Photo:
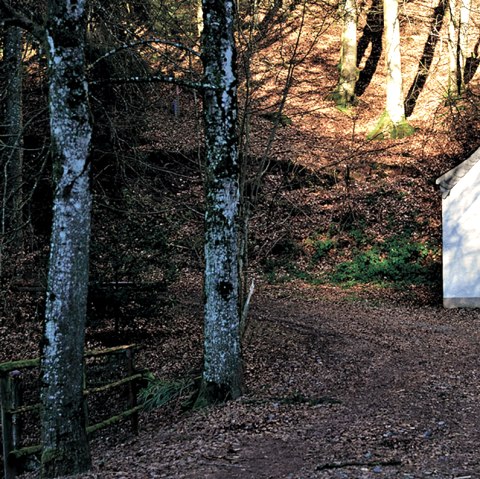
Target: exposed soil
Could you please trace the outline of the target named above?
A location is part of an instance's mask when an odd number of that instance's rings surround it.
[[[112,438],[107,431],[92,443],[94,470],[81,478],[299,478],[474,478],[480,476],[480,461],[477,454],[480,426],[478,415],[480,361],[478,312],[465,310],[447,310],[428,301],[412,303],[396,291],[356,292],[308,286],[297,282],[289,288],[269,286],[258,291],[245,341],[245,365],[246,395],[239,400],[205,410],[182,413],[175,407],[143,414],[140,435],[132,438],[126,431],[117,431]],[[192,315],[168,326],[170,330],[185,331],[180,343],[190,343],[190,350],[166,348],[159,334],[146,346],[144,360],[161,354],[165,370],[187,358],[185,369],[200,366],[201,347],[189,342],[200,325],[200,303],[191,297],[180,299],[179,305]],[[187,320],[194,320],[190,329],[184,329]]]

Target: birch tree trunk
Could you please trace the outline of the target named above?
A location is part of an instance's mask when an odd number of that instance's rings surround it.
[[[471,4],[471,0],[461,0],[459,18],[458,43],[458,75],[459,93],[462,93],[465,89],[465,70],[468,47],[468,33],[470,17]]]
[[[90,231],[91,197],[90,193],[88,157],[91,135],[87,87],[84,69],[84,40],[86,24],[86,0],[50,0],[48,7],[48,21],[46,31],[46,44],[49,72],[49,105],[52,148],[54,159],[61,172],[55,192],[45,319],[44,340],[41,365],[42,373],[42,477],[53,477],[78,473],[89,469],[91,463],[85,428],[83,401],[83,366],[84,336],[88,280],[88,255]]]
[[[448,35],[449,66],[448,89],[448,96],[450,100],[458,98],[460,92],[458,78],[459,78],[458,63],[458,27],[456,11],[456,0],[449,0],[448,7],[449,14]]]
[[[386,54],[387,75],[386,88],[386,112],[394,124],[400,124],[405,118],[403,95],[403,87],[401,67],[400,36],[400,30],[398,16],[398,0],[385,0],[384,11],[385,38]]]
[[[6,30],[4,38],[4,70],[6,85],[4,113],[5,143],[2,158],[5,185],[3,198],[2,219],[2,233],[5,234],[9,230],[17,251],[23,249],[23,216],[22,212],[23,198],[22,190],[23,154],[23,129],[22,86],[23,82],[22,67],[22,51],[23,37],[22,30],[18,27],[11,27]]]
[[[203,384],[197,404],[210,403],[238,397],[242,389],[240,330],[238,247],[239,169],[237,145],[237,98],[236,51],[234,36],[234,0],[203,0],[204,23],[202,56],[206,83],[214,85],[216,89],[206,90],[204,94],[204,112],[206,157],[205,272],[204,284],[205,292],[204,361]]]
[[[201,39],[201,37],[203,30],[203,15],[202,0],[196,0],[196,18],[197,30],[198,38]]]
[[[384,0],[384,24],[385,34],[386,74],[386,108],[375,129],[369,136],[369,138],[383,138],[386,133],[392,138],[401,138],[413,134],[414,130],[407,122],[405,118],[405,113],[403,93],[403,86],[401,66],[400,37],[400,28],[398,16],[398,0]]]
[[[355,87],[358,76],[357,59],[357,11],[356,0],[345,0],[342,11],[343,21],[343,26],[341,46],[340,63],[339,69],[340,71],[338,86],[332,96],[338,107],[342,109],[347,109],[355,104]]]

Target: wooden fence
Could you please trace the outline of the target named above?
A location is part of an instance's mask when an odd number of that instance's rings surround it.
[[[145,375],[141,372],[135,369],[134,356],[137,349],[137,345],[127,345],[101,350],[94,350],[85,353],[84,362],[85,380],[84,397],[88,398],[100,393],[125,385],[128,389],[128,409],[95,424],[89,424],[89,418],[88,408],[85,407],[87,430],[89,434],[130,417],[132,433],[138,434],[138,414],[142,406],[137,405],[137,392],[139,380]],[[24,370],[38,369],[40,365],[40,359],[35,359],[10,362],[0,364],[0,394],[3,452],[4,472],[4,479],[14,479],[18,472],[19,465],[28,457],[41,452],[42,446],[38,444],[22,448],[22,415],[36,411],[40,411],[41,403],[23,404],[22,397],[22,378]],[[89,387],[88,363],[101,358],[113,358],[120,365],[119,355],[126,363],[126,375],[113,381]]]

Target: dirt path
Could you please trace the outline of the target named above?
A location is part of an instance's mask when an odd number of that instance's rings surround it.
[[[288,466],[284,474],[253,474],[248,477],[288,477],[288,472],[293,473],[292,477],[436,477],[480,476],[480,461],[476,456],[480,422],[475,412],[478,402],[479,347],[478,316],[475,312],[446,311],[438,307],[378,306],[314,301],[306,304],[300,300],[291,300],[284,304],[272,300],[259,308],[256,326],[272,322],[259,337],[270,338],[265,347],[285,364],[283,368],[273,367],[277,375],[270,384],[269,394],[276,395],[288,384],[305,396],[313,399],[327,397],[339,400],[340,404],[309,406],[297,409],[288,429],[291,441],[285,441],[284,453],[276,457]],[[271,350],[273,340],[281,337],[275,352]],[[267,366],[261,372],[261,366],[256,369],[261,375],[268,377]],[[285,424],[280,421],[281,438]],[[267,365],[267,350],[263,359]],[[251,361],[261,362],[261,357]],[[258,394],[266,394],[257,388]]]
[[[480,460],[477,449],[480,439],[480,418],[478,414],[480,362],[480,319],[477,312],[448,311],[432,306],[414,307],[403,304],[372,305],[368,303],[314,299],[307,296],[276,298],[272,295],[254,306],[245,347],[247,395],[240,400],[211,409],[173,416],[160,411],[145,415],[140,436],[121,443],[117,439],[106,446],[104,438],[93,442],[95,469],[83,478],[207,478],[211,479],[312,478],[480,478]]]

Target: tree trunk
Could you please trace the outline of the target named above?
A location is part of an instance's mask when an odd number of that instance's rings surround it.
[[[16,251],[23,249],[23,230],[24,224],[22,210],[23,201],[22,186],[23,154],[22,85],[23,81],[22,68],[22,51],[23,37],[22,30],[17,27],[11,27],[6,30],[4,38],[4,72],[6,84],[6,96],[4,110],[4,133],[5,141],[4,152],[2,156],[2,164],[4,171],[4,179],[5,183],[2,213],[2,234],[9,233]]]
[[[400,124],[405,118],[401,64],[400,41],[400,32],[398,16],[398,0],[385,0],[384,11],[385,38],[386,54],[387,75],[386,88],[386,112],[394,124]]]
[[[438,5],[434,8],[433,16],[428,36],[424,46],[423,52],[418,64],[418,69],[411,86],[407,94],[405,101],[405,111],[406,117],[409,117],[413,112],[419,97],[425,85],[430,73],[431,66],[433,62],[436,46],[440,39],[439,33],[442,29],[444,19],[448,4],[448,0],[439,0]]]
[[[456,10],[456,0],[449,0],[448,9],[449,13],[448,36],[449,65],[448,88],[448,97],[450,100],[454,100],[459,97],[460,92],[458,78],[459,78],[458,65],[458,28]]]
[[[459,93],[462,93],[465,89],[465,70],[468,48],[468,31],[470,18],[471,0],[461,0],[459,18],[458,43],[458,85]]]
[[[339,82],[336,91],[331,95],[340,109],[346,109],[354,105],[355,101],[355,87],[358,76],[357,61],[357,9],[355,0],[344,0],[342,13],[343,19],[343,26],[340,61],[340,69]]]
[[[357,97],[361,96],[369,85],[376,71],[383,49],[383,35],[384,25],[383,0],[372,0],[371,6],[368,12],[362,34],[358,42],[357,49],[357,68],[359,67],[370,43],[372,48],[367,56],[363,69],[359,73],[355,88],[355,94]]]
[[[413,134],[414,130],[406,121],[405,114],[401,65],[400,40],[400,28],[398,16],[398,0],[384,0],[384,19],[386,63],[387,70],[386,81],[386,108],[373,132],[369,136],[370,139],[384,138],[384,134],[388,134],[392,138],[401,138]]]
[[[449,101],[455,102],[465,89],[465,70],[467,57],[468,43],[468,31],[470,18],[471,0],[462,0],[459,6],[455,0],[449,0],[449,18],[448,37],[449,59],[448,97]]]
[[[41,364],[43,385],[42,390],[42,477],[53,477],[81,472],[89,469],[91,463],[85,425],[83,402],[83,366],[84,336],[88,280],[88,255],[90,231],[91,199],[87,158],[90,146],[91,130],[89,118],[88,95],[84,69],[84,39],[86,24],[86,0],[50,0],[46,36],[49,73],[49,100],[52,152],[56,163],[61,171],[55,193],[46,304],[44,339]]]
[[[240,331],[238,243],[239,171],[236,128],[237,120],[237,100],[236,51],[233,33],[234,15],[234,2],[230,0],[204,0],[203,59],[206,83],[215,85],[215,89],[204,91],[204,111],[206,154],[206,182],[205,186],[206,204],[205,226],[206,230],[205,245],[205,330],[203,386],[197,404],[214,402],[239,397],[242,389]]]
[[[196,0],[197,5],[196,10],[196,16],[197,34],[199,39],[201,39],[201,37],[203,30],[203,17],[202,0]]]

